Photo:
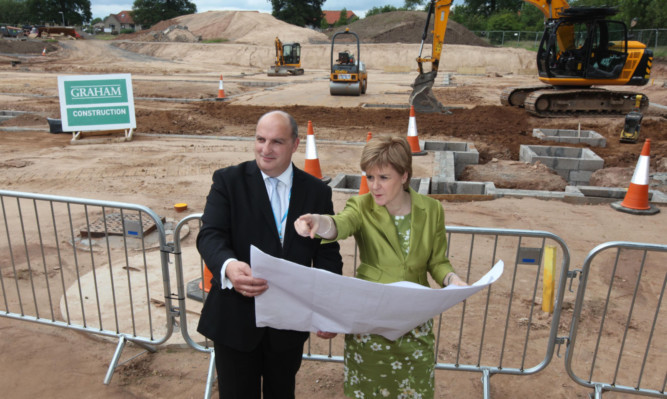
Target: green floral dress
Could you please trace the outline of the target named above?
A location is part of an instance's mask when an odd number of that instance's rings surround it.
[[[429,320],[394,341],[389,340],[379,335],[371,334],[346,334],[345,339],[344,372],[345,376],[344,391],[347,396],[353,398],[392,398],[405,399],[412,398],[429,399],[434,397],[434,369],[435,363],[434,346],[433,321]],[[410,215],[393,217],[400,242],[406,255],[409,251],[410,233]]]

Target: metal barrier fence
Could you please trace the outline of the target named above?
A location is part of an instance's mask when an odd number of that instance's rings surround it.
[[[481,373],[485,399],[489,397],[490,377],[495,374],[531,375],[549,366],[557,345],[567,343],[566,370],[574,382],[594,389],[598,399],[605,390],[666,398],[667,338],[663,303],[666,284],[667,245],[624,243],[604,243],[591,251],[581,270],[569,271],[570,255],[566,243],[556,235],[541,231],[475,228],[448,226],[448,255],[459,275],[473,283],[499,259],[505,260],[504,276],[490,287],[447,311],[447,319],[436,318],[436,369]],[[209,399],[215,378],[215,355],[209,341],[193,330],[197,320],[187,320],[188,306],[199,309],[202,303],[189,300],[192,277],[204,278],[204,265],[195,248],[181,248],[181,237],[191,221],[200,223],[201,214],[190,215],[166,229],[164,221],[148,208],[132,204],[15,192],[0,190],[0,254],[1,316],[87,332],[119,340],[104,382],[109,383],[127,340],[150,350],[168,341],[177,324],[186,343],[195,350],[210,353],[205,395]],[[340,334],[335,340],[308,340],[304,360],[343,362],[343,339]],[[568,336],[558,336],[564,294],[578,273],[582,274]],[[174,255],[177,296],[173,298],[170,283],[169,254]],[[624,331],[620,342],[610,341],[610,329]],[[652,320],[638,316],[638,307],[651,310]],[[345,265],[345,275],[353,275],[357,261],[355,248],[354,265]],[[167,242],[168,232],[173,231],[173,242]]]
[[[667,372],[667,319],[664,303],[667,280],[667,245],[659,245],[624,242],[608,242],[598,246],[589,253],[583,265],[581,281],[578,290],[570,333],[570,341],[565,360],[566,369],[571,378],[579,384],[595,389],[595,398],[600,398],[604,391],[666,398]],[[622,338],[618,340],[611,335],[609,331],[622,332]],[[649,320],[638,315],[641,308],[642,313],[653,315]],[[586,289],[595,286],[594,290]]]
[[[0,190],[0,212],[2,224],[0,230],[0,286],[2,293],[0,316],[87,332],[117,339],[118,343],[103,383],[109,383],[127,341],[133,342],[154,353],[155,346],[166,342],[173,332],[173,317],[170,311],[168,257],[163,221],[149,208],[133,204],[16,192]],[[151,304],[155,301],[165,304],[164,309],[159,310]],[[150,237],[144,233],[151,229],[157,232]],[[153,291],[158,291],[158,299],[153,298]]]

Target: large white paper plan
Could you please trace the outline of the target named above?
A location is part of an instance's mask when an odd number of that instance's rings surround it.
[[[339,333],[372,333],[381,335],[391,340],[395,340],[415,327],[441,313],[498,280],[502,274],[504,265],[501,259],[481,278],[471,286],[463,287],[451,285],[441,289],[434,289],[406,281],[389,284],[374,283],[351,277],[338,275],[324,270],[302,266],[286,260],[273,257],[252,246],[251,251],[252,276],[268,280],[269,289],[255,298],[256,326],[261,327],[267,326],[272,328],[314,332],[319,331]]]

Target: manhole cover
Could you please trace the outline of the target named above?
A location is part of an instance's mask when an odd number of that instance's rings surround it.
[[[121,217],[121,213],[111,213],[91,223],[90,225],[80,229],[81,237],[103,237],[106,235],[116,235],[120,236],[124,235],[123,222],[123,217],[126,221],[139,223],[140,219],[138,213],[126,213]],[[157,228],[153,220],[147,216],[141,218],[141,224],[144,236]],[[164,217],[162,221],[164,224]]]

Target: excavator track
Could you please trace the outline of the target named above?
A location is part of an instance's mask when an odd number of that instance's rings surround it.
[[[533,92],[539,90],[548,90],[553,88],[550,86],[542,85],[540,86],[514,87],[510,87],[506,88],[501,92],[501,96],[500,98],[501,104],[507,106],[524,107],[525,100],[528,95]]]
[[[506,88],[501,95],[501,104],[523,107],[530,113],[540,117],[563,117],[580,115],[625,115],[635,109],[635,100],[638,93],[622,91],[612,91],[601,89],[557,89],[542,86],[533,88],[526,87],[522,88]],[[644,95],[641,100],[640,111],[645,111],[649,105],[649,99]]]

